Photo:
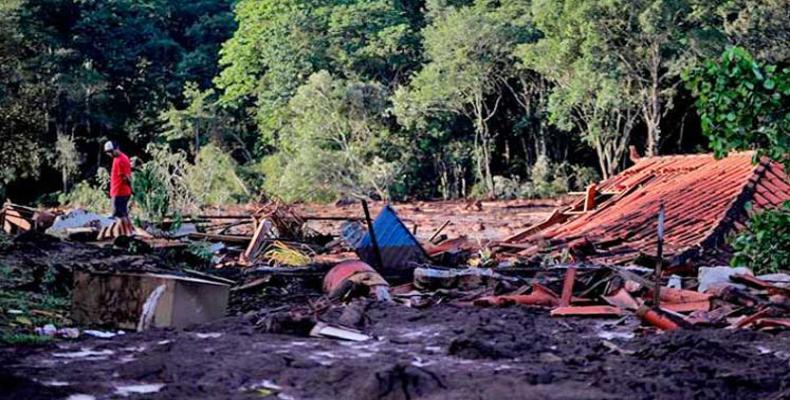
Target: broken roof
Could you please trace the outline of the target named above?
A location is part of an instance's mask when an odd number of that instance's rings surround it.
[[[613,195],[597,207],[587,212],[580,212],[578,206],[565,211],[564,218],[559,218],[508,239],[508,243],[522,244],[519,254],[529,256],[546,252],[551,253],[567,248],[575,249],[590,261],[619,264],[632,262],[641,255],[655,255],[657,244],[657,215],[660,203],[664,202],[666,209],[664,256],[675,265],[700,262],[725,262],[730,255],[723,243],[728,234],[743,227],[748,215],[744,204],[751,202],[755,210],[776,207],[786,200],[790,200],[790,182],[781,164],[764,160],[756,164],[752,164],[753,152],[740,152],[717,161],[711,154],[662,156],[642,158],[636,161],[635,165],[601,183],[597,192]]]

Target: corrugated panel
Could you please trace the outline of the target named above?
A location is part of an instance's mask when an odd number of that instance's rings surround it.
[[[624,194],[608,207],[597,209],[528,237],[523,243],[538,243],[548,240],[555,249],[569,246],[573,240],[584,238],[605,253],[592,255],[591,260],[623,262],[633,261],[640,253],[655,254],[657,215],[660,202],[665,202],[666,212],[664,255],[669,258],[689,252],[699,245],[719,243],[722,236],[743,219],[743,203],[753,199],[759,209],[776,205],[790,198],[790,183],[781,166],[775,163],[764,163],[758,167],[752,164],[752,152],[742,152],[717,161],[712,155],[690,155],[643,158],[632,167],[601,183],[599,191],[622,191]],[[607,251],[605,244],[618,242],[617,256]],[[520,252],[524,255],[537,254],[535,249]]]
[[[381,251],[384,269],[410,269],[414,267],[414,263],[420,263],[427,259],[426,253],[420,244],[399,218],[391,206],[386,205],[373,222],[373,229],[375,233],[378,245]],[[366,234],[360,242],[357,252],[361,259],[371,265],[377,265],[369,234]]]

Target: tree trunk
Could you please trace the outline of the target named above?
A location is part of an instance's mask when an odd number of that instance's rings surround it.
[[[61,168],[62,189],[64,193],[69,193],[68,171],[66,163],[61,161]],[[62,137],[65,137],[64,129],[60,123],[56,123],[56,135],[58,143]],[[57,153],[58,157],[62,157],[62,154],[58,154]]]
[[[660,49],[658,43],[654,43],[651,49],[650,78],[651,80],[647,92],[648,97],[642,106],[643,116],[647,127],[646,156],[655,156],[659,155],[661,138],[660,121],[662,115],[662,111],[659,82],[660,78],[660,66],[661,62]]]

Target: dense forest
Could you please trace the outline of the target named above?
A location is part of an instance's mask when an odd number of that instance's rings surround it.
[[[79,0],[2,0],[0,11],[0,196],[21,202],[99,203],[105,190],[107,160],[100,144],[113,139],[136,161],[135,198],[151,213],[186,204],[213,204],[273,197],[287,201],[331,201],[352,195],[373,198],[541,197],[584,188],[589,182],[615,174],[629,164],[629,145],[643,155],[759,148],[776,159],[787,160],[790,35],[790,7],[786,0]]]

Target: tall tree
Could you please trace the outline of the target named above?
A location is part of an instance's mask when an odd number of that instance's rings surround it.
[[[386,89],[383,85],[373,82],[348,81],[334,78],[325,70],[309,76],[308,82],[300,87],[288,105],[289,122],[278,142],[279,152],[270,160],[278,165],[278,171],[271,170],[266,182],[268,189],[286,200],[330,200],[341,195],[389,198],[390,189],[399,175],[401,157],[399,151],[405,148],[388,130],[385,118],[386,110],[390,105]]]
[[[600,53],[595,50],[603,47],[605,40],[598,26],[598,22],[602,17],[595,1],[571,0],[561,2],[538,2],[533,5],[534,22],[544,37],[536,42],[522,45],[519,51],[525,66],[539,73],[554,85],[548,102],[551,121],[562,129],[578,129],[582,135],[582,139],[595,150],[603,177],[611,176],[621,165],[639,111],[634,89],[635,84],[630,76],[619,74],[616,68],[602,68]]]
[[[720,51],[724,41],[714,9],[709,1],[689,0],[617,0],[597,3],[592,7],[597,17],[594,21],[594,29],[598,31],[600,42],[590,50],[602,55],[601,68],[616,68],[618,73],[633,83],[637,101],[646,129],[646,152],[648,156],[658,155],[663,138],[661,127],[661,120],[671,108],[680,79],[680,71],[705,57]]]
[[[343,79],[378,80],[390,84],[412,69],[417,62],[417,41],[412,26],[415,22],[405,14],[409,7],[406,2],[382,0],[335,1],[330,0],[241,0],[236,7],[236,16],[239,26],[232,38],[225,43],[221,51],[222,71],[215,82],[224,91],[222,99],[224,103],[242,103],[246,100],[255,104],[255,115],[264,140],[272,143],[280,130],[287,124],[285,112],[289,101],[313,73],[324,70]]]
[[[496,13],[497,9],[487,2],[482,1],[473,6],[444,8],[432,11],[433,17],[431,23],[423,32],[426,63],[406,87],[396,92],[395,109],[399,119],[405,125],[424,124],[427,119],[435,118],[447,113],[460,115],[471,121],[474,131],[474,147],[477,178],[490,196],[494,196],[494,185],[492,165],[492,153],[497,132],[492,131],[489,122],[496,114],[506,90],[505,86],[513,74],[515,64],[511,55],[520,36],[511,23]]]

